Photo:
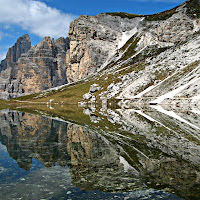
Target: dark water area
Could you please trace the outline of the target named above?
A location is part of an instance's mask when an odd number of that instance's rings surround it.
[[[200,199],[200,116],[198,112],[182,112],[171,115],[167,115],[163,112],[158,114],[157,110],[147,110],[144,112],[132,109],[102,112],[98,117],[91,109],[86,109],[82,111],[88,115],[96,126],[82,125],[65,121],[61,119],[23,112],[7,110],[0,111],[0,199],[9,200],[25,199],[27,200],[50,199],[54,200],[61,199],[122,199],[126,200],[131,199],[164,199],[168,200],[191,199]],[[100,124],[106,124],[105,129],[101,128]]]

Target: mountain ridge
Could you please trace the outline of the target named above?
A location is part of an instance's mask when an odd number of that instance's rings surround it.
[[[160,93],[155,93],[150,94],[153,90],[153,86],[160,87],[161,82],[172,76],[176,77],[175,73],[182,74],[180,79],[184,80],[185,73],[190,69],[190,65],[196,66],[196,78],[198,83],[199,67],[197,63],[200,58],[198,44],[200,25],[199,14],[199,7],[193,7],[200,1],[194,0],[190,0],[170,10],[152,15],[148,15],[148,19],[143,16],[134,16],[130,18],[115,13],[111,14],[107,13],[100,14],[96,16],[81,16],[70,24],[69,37],[69,47],[63,54],[64,64],[62,68],[67,73],[60,78],[66,81],[63,83],[74,83],[75,87],[83,87],[86,89],[80,91],[76,99],[80,101],[83,94],[89,91],[90,87],[93,83],[99,84],[102,89],[94,94],[89,94],[97,100],[114,98],[125,99],[134,98],[138,96],[147,98],[151,97],[152,101],[159,97]],[[191,90],[189,90],[178,97],[194,97],[199,95],[199,90],[196,81],[194,81],[195,85],[189,84]],[[176,88],[171,86],[160,91],[167,93]],[[45,91],[44,94],[37,98],[37,102],[43,96],[48,96]],[[38,92],[46,88],[36,90],[32,90],[31,93]],[[175,80],[179,82],[177,88],[182,82],[176,78]],[[84,83],[85,86],[80,86],[79,82]],[[56,86],[63,85],[60,81]],[[61,98],[65,102],[70,101]],[[186,72],[182,73],[181,69],[183,72],[185,68]],[[145,94],[140,95],[141,91]],[[56,81],[58,77],[54,76]],[[48,86],[49,89],[54,86]],[[22,79],[26,82],[26,78]],[[193,96],[189,94],[191,91]],[[31,95],[36,97],[38,95]],[[63,94],[62,96],[68,96]],[[150,90],[147,92],[143,91]]]

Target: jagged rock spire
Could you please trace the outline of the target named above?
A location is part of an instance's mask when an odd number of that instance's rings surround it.
[[[30,51],[31,46],[31,42],[30,38],[28,34],[27,34],[23,35],[24,36],[18,38],[17,42],[10,48],[9,49],[5,59],[1,62],[2,69],[0,69],[1,70],[5,70],[5,69],[10,67],[12,68],[14,63],[18,62],[17,61],[21,56],[21,54],[26,53],[29,49]]]

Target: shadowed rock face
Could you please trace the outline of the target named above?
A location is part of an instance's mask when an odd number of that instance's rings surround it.
[[[22,86],[19,80],[15,79],[17,78],[18,68],[17,62],[21,55],[29,51],[31,47],[31,42],[29,37],[30,36],[26,34],[18,39],[14,46],[9,49],[6,58],[1,62],[0,67],[0,98],[7,99],[11,97],[15,97],[19,94],[25,93],[24,92]]]
[[[24,52],[25,53],[30,50],[31,46],[31,43],[30,38],[28,34],[27,34],[20,37],[19,37],[17,41],[13,47],[9,48],[8,52],[5,59],[1,62],[1,64],[0,73],[2,70],[6,70],[7,68],[11,68],[13,71],[15,67],[15,64],[21,56]],[[0,75],[4,78],[8,78],[10,76],[5,74]]]
[[[146,142],[142,141],[135,141],[132,139],[114,137],[106,133],[106,138],[101,134],[96,131],[74,124],[56,120],[36,115],[26,113],[5,111],[0,114],[0,140],[2,144],[6,146],[10,157],[14,158],[20,167],[26,170],[30,170],[33,158],[39,160],[48,168],[53,166],[57,163],[62,167],[69,165],[72,183],[76,186],[85,191],[92,190],[97,190],[113,192],[118,191],[131,191],[140,188],[147,188],[166,189],[170,192],[174,192],[179,195],[185,197],[194,197],[198,195],[199,179],[199,171],[198,167],[180,158],[180,156],[173,156],[164,152],[161,145],[160,149],[152,147],[148,139]],[[155,140],[153,146],[159,141]],[[197,191],[193,194],[194,189]]]

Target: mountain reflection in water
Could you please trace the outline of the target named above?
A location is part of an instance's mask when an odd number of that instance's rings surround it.
[[[192,131],[186,128],[186,132],[182,131],[183,125],[173,120],[173,127],[167,126],[172,123],[166,116],[150,111],[146,112],[149,116],[160,119],[166,128],[157,123],[156,125],[139,114],[130,110],[119,110],[113,115],[117,115],[119,124],[128,132],[127,135],[106,131],[96,129],[41,116],[17,111],[3,110],[0,114],[0,140],[3,145],[0,145],[0,199],[39,199],[43,198],[50,199],[117,199],[155,199],[161,198],[166,199],[182,199],[176,196],[186,199],[198,199],[200,183],[199,157],[200,153],[198,135],[193,128],[192,136],[187,136],[187,131]],[[171,129],[176,126],[180,127],[179,132]],[[17,162],[18,169],[13,159]],[[177,196],[170,195],[174,192]],[[165,192],[157,191],[164,190]]]

